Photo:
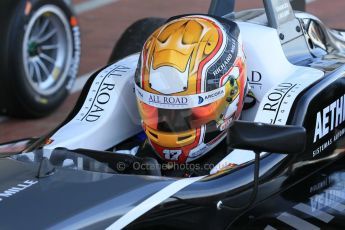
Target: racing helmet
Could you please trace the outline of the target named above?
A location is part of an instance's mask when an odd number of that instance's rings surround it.
[[[147,40],[140,55],[139,61],[135,76],[135,89],[138,107],[142,122],[143,128],[153,149],[163,160],[181,163],[187,163],[197,159],[206,154],[226,137],[227,129],[233,121],[239,118],[243,107],[244,98],[247,91],[247,82],[245,56],[243,50],[239,27],[236,23],[222,18],[200,15],[190,15],[172,19],[155,31]]]

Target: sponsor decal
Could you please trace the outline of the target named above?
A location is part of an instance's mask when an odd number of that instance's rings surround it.
[[[266,111],[277,112],[278,108],[279,105],[282,100],[282,99],[292,88],[296,86],[291,83],[281,83],[277,87],[273,89],[273,92],[270,92],[267,96],[268,102],[264,104],[263,110]]]
[[[227,70],[232,66],[233,62],[233,57],[236,51],[237,45],[237,41],[235,39],[231,39],[231,49],[230,51],[219,66],[213,71],[212,70],[212,74],[215,76],[218,76],[219,74],[223,74],[224,70]]]
[[[199,96],[199,100],[198,104],[202,104],[204,100],[203,97]]]
[[[300,84],[290,82],[286,82],[278,85],[268,92],[265,97],[263,103],[262,101],[261,106],[259,114],[262,122],[274,124],[285,124],[294,100],[297,97],[298,93],[302,91],[302,88]],[[255,120],[258,121],[257,117]]]
[[[204,100],[208,100],[213,99],[219,96],[219,95],[223,95],[224,94],[224,90],[220,90],[222,91],[218,91],[212,94],[206,95],[208,96],[205,96]]]
[[[222,43],[220,50],[204,67],[202,71],[202,76],[206,76],[206,84],[202,84],[202,90],[208,91],[213,90],[218,87],[223,76],[228,74],[229,71],[233,65],[238,55],[239,51],[239,46],[237,40],[229,36],[225,36],[226,41]]]
[[[89,113],[86,115],[85,120],[89,122],[94,122],[98,120],[101,116],[103,111],[104,111],[104,105],[106,105],[109,101],[111,97],[110,94],[113,89],[114,89],[115,85],[116,84],[111,83],[103,82],[102,83],[100,90],[100,93],[96,96],[95,101],[95,103],[93,104],[91,109]]]
[[[332,131],[337,127],[344,122],[345,118],[345,95],[335,101],[331,104],[327,106],[322,110],[317,113],[314,137],[314,143],[318,140],[322,138]]]
[[[168,109],[186,109],[206,105],[216,101],[225,96],[225,86],[208,92],[199,94],[182,96],[177,96],[161,95],[150,93],[140,88],[139,86],[135,85],[135,91],[138,98],[140,100],[146,104],[159,108]]]
[[[345,95],[342,96],[335,101],[327,106],[323,109],[317,113],[316,118],[314,136],[313,143],[315,143],[319,140],[325,137],[329,134],[335,130],[337,130],[332,137],[329,138],[316,148],[313,152],[313,157],[317,156],[324,151],[336,141],[342,137],[345,133],[345,128],[338,130],[336,128],[343,124],[345,120]]]
[[[255,122],[260,122],[264,123],[282,125],[286,125],[288,118],[294,102],[299,94],[313,83],[323,76],[323,73],[320,71],[308,68],[308,71],[304,70],[300,72],[296,72],[293,76],[286,81],[281,83],[276,86],[272,88],[266,93],[261,102],[257,114],[255,118]]]
[[[168,96],[155,94],[149,93],[143,90],[136,85],[136,89],[135,89],[137,97],[146,104],[155,106],[163,108],[170,108],[184,106],[188,106],[190,103],[190,97],[186,96]]]
[[[318,155],[328,148],[330,146],[336,141],[343,136],[344,136],[345,132],[345,128],[342,129],[336,132],[334,136],[330,138],[319,146],[314,150],[313,151],[313,157],[317,156]]]
[[[262,78],[262,74],[260,72],[256,71],[252,71],[251,74],[251,76],[249,78],[249,83],[252,88],[253,89],[257,88],[262,89],[262,81],[261,83]]]
[[[74,44],[74,51],[73,60],[72,60],[68,75],[70,76],[70,79],[67,85],[66,86],[67,90],[71,90],[73,86],[77,76],[79,67],[81,52],[81,46],[80,31],[78,26],[74,26],[72,30],[73,34]]]
[[[313,151],[313,157],[317,156],[319,154],[329,147],[331,145],[332,145],[333,142],[332,139],[330,139],[328,140],[321,145],[316,149]]]
[[[107,105],[115,94],[115,84],[116,78],[124,76],[124,75],[129,69],[128,67],[119,65],[114,65],[116,66],[111,66],[107,68],[98,74],[90,88],[89,93],[82,108],[78,114],[75,120],[92,123],[98,121],[106,111]]]
[[[187,105],[189,101],[187,97],[183,97],[175,96],[177,97],[169,96],[170,97],[164,96],[160,97],[159,95],[150,95],[149,98],[149,103],[157,104],[170,105]]]
[[[9,198],[18,193],[32,186],[37,183],[39,182],[35,180],[27,180],[10,188],[4,191],[0,192],[0,202],[7,198]]]
[[[224,90],[220,90],[205,96],[204,97],[200,96],[199,97],[199,104],[201,104],[206,101],[206,102],[211,101],[213,102],[215,98],[218,99],[220,95],[221,98],[225,93]]]
[[[278,6],[277,6],[276,10],[278,14],[278,20],[282,20],[287,17],[290,16],[291,12],[290,14],[290,7],[289,3],[284,3],[282,4]]]
[[[204,143],[200,143],[198,146],[191,150],[188,156],[187,162],[193,160],[194,160],[199,157],[203,154],[205,154],[209,150],[215,145],[209,145]]]
[[[317,192],[329,186],[330,184],[331,186],[331,181],[329,177],[326,177],[325,179],[318,183],[313,185],[309,188],[309,192],[312,193]]]

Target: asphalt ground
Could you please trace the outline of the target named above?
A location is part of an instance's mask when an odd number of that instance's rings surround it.
[[[81,29],[82,49],[82,54],[78,80],[73,92],[59,108],[49,116],[41,119],[23,120],[0,116],[0,143],[28,137],[38,137],[50,131],[65,119],[69,112],[73,107],[79,95],[84,82],[91,73],[106,64],[113,47],[125,29],[131,24],[137,20],[146,17],[163,17],[167,18],[174,15],[189,13],[205,13],[208,11],[210,0],[122,0],[72,0],[78,15],[79,24]],[[325,24],[334,28],[345,28],[345,1],[341,0],[308,0],[307,11],[312,13],[319,17]],[[258,0],[237,0],[236,11],[251,8],[262,7],[262,1]]]

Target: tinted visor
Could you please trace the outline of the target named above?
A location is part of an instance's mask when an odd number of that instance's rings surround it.
[[[222,103],[222,100],[218,100],[214,102],[204,106],[196,107],[188,109],[163,109],[154,107],[146,104],[138,99],[138,105],[141,116],[145,124],[151,128],[159,131],[168,132],[181,132],[199,128],[203,125],[211,121],[216,119],[219,115],[219,109]]]

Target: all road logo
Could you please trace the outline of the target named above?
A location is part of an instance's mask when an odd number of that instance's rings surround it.
[[[282,83],[278,85],[272,89],[266,94],[262,103],[261,104],[260,111],[254,121],[260,122],[285,125],[294,100],[301,91],[303,89],[300,84],[289,82],[285,82],[287,83]]]
[[[145,103],[151,105],[159,107],[166,107],[168,108],[176,106],[178,107],[181,106],[185,106],[190,104],[190,98],[187,96],[168,96],[155,94],[149,93],[143,90],[136,85],[135,89],[137,97]]]
[[[115,95],[115,83],[117,78],[124,76],[124,74],[128,72],[129,68],[125,66],[118,65],[116,66],[111,66],[111,68],[103,70],[95,79],[90,89],[87,97],[84,104],[77,117],[77,120],[82,121],[91,122],[95,122],[100,119],[105,112],[108,104]]]
[[[294,84],[288,83],[283,83],[277,86],[269,95],[268,93],[267,99],[269,100],[268,102],[264,104],[264,106],[263,110],[266,111],[270,111],[276,113],[279,109],[279,108],[281,101],[287,93],[288,92],[292,89],[293,85]]]
[[[297,98],[303,91],[320,78],[324,75],[322,71],[311,69],[306,71],[297,72],[286,81],[279,84],[270,89],[265,95],[261,101],[257,114],[255,118],[255,122],[259,122],[268,123],[279,125],[286,125],[287,122],[294,103]],[[257,78],[258,81],[261,78]]]
[[[316,117],[315,128],[313,143],[315,143],[319,140],[326,136],[333,131],[342,124],[344,123],[345,119],[345,95],[342,96],[335,101],[317,113]],[[332,144],[335,140],[336,141],[345,134],[345,128],[344,128],[337,131],[334,136],[329,139],[312,152],[314,157],[319,154]]]
[[[172,96],[168,96],[152,95],[152,93],[149,97],[149,103],[151,104],[155,104],[172,105],[187,105],[189,101],[187,97],[175,96],[177,97]]]
[[[202,106],[209,104],[225,96],[225,86],[214,90],[199,94],[181,96],[177,96],[163,95],[153,94],[142,89],[139,86],[135,85],[135,89],[138,99],[146,104],[160,108],[167,109],[175,108],[176,109],[186,109],[195,107]]]

